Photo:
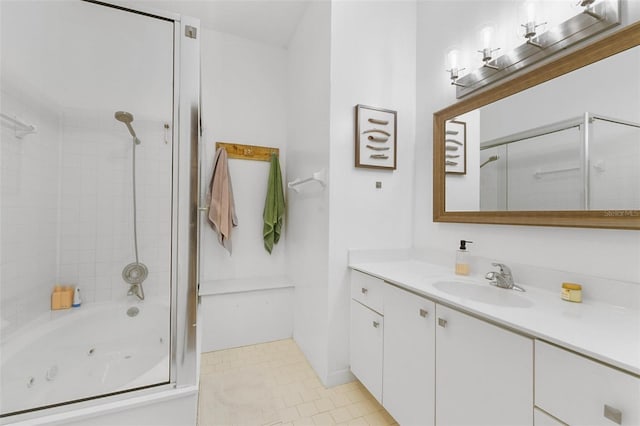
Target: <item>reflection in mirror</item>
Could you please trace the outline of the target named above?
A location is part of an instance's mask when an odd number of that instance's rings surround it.
[[[640,230],[640,144],[640,22],[636,22],[602,39],[476,95],[434,113],[433,218],[434,222],[478,223],[628,229]],[[465,172],[458,174],[448,173],[446,166],[446,131],[452,121],[464,121],[467,127]]]
[[[640,158],[640,124],[618,120],[585,112],[583,116],[490,141],[482,142],[480,146],[480,210],[494,211],[499,210],[571,210],[640,209],[640,175],[637,163]]]
[[[640,210],[640,133],[640,47],[636,47],[508,97],[447,120],[446,128],[454,121],[467,122],[467,166],[465,174],[446,174],[446,211],[565,211],[588,210]]]

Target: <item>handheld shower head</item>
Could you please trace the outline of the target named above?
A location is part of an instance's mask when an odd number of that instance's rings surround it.
[[[119,121],[124,123],[127,127],[135,142],[139,144],[140,142],[134,130],[131,125],[134,118],[132,114],[128,112],[124,111],[117,111],[114,115],[115,119]]]
[[[114,116],[117,120],[127,124],[130,124],[133,120],[134,118],[132,114],[128,112],[124,111],[118,111],[116,112],[115,112]]]

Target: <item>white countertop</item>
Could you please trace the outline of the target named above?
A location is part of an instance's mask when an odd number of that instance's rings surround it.
[[[391,261],[352,263],[351,268],[379,278],[411,291],[526,334],[558,345],[635,374],[640,376],[640,311],[606,304],[588,301],[581,303],[566,302],[560,298],[560,287],[556,293],[535,287],[518,284],[527,290],[523,293],[492,287],[483,277],[477,276],[462,277],[455,275],[449,268],[415,260],[396,260]],[[486,303],[455,295],[438,289],[433,284],[439,281],[464,281],[488,287],[496,292],[498,300],[503,296],[527,299],[532,306],[522,307],[505,306]]]

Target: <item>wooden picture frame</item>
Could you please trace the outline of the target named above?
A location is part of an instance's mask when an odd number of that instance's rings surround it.
[[[395,170],[397,162],[397,145],[396,141],[397,131],[397,111],[379,108],[359,104],[355,106],[355,117],[356,123],[355,130],[355,167],[366,168]]]
[[[466,154],[467,150],[466,137],[466,122],[455,119],[451,120],[448,120],[445,125],[445,173],[449,174],[466,175]]]

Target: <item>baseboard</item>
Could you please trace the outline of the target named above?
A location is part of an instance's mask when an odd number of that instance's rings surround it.
[[[336,386],[354,381],[356,378],[351,372],[348,368],[340,370],[331,372],[328,375],[326,383],[324,383],[327,388],[330,388]]]

